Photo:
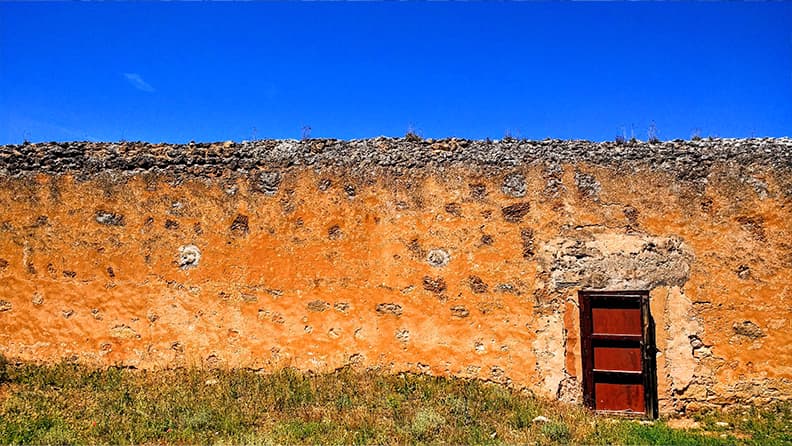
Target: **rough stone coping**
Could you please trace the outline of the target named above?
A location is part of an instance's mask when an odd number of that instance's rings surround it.
[[[216,174],[229,171],[243,173],[264,169],[279,169],[309,166],[313,168],[342,167],[357,174],[382,169],[398,173],[427,168],[433,169],[464,166],[486,170],[516,168],[533,164],[558,165],[562,163],[587,163],[595,165],[634,167],[639,166],[673,173],[681,179],[695,180],[706,177],[712,165],[719,163],[787,170],[792,169],[792,138],[705,139],[656,142],[626,141],[594,142],[582,140],[562,140],[550,139],[537,141],[508,138],[492,141],[470,140],[453,138],[438,140],[431,139],[379,137],[359,140],[315,139],[299,140],[259,140],[255,141],[176,144],[137,142],[56,142],[0,146],[0,175],[10,176],[28,173],[75,173],[88,174],[106,171],[130,172]]]

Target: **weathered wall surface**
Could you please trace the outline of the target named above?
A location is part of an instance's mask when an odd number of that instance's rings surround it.
[[[346,364],[496,380],[572,401],[580,400],[579,289],[649,289],[656,330],[660,411],[739,403],[759,404],[792,394],[792,140],[723,140],[624,145],[561,141],[526,142],[410,141],[381,138],[367,141],[275,141],[177,146],[78,143],[5,146],[0,151],[0,352],[20,360],[55,361],[65,358],[98,365],[121,364],[144,368],[192,365],[329,370]]]

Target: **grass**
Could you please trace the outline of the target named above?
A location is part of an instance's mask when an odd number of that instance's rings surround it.
[[[151,372],[114,368],[98,370],[66,363],[54,365],[9,365],[0,386],[0,444],[138,444],[275,444],[402,444],[427,443],[476,444],[526,443],[539,444],[789,444],[792,440],[792,408],[789,404],[742,413],[704,413],[699,416],[700,430],[674,430],[661,420],[650,424],[597,416],[581,407],[538,398],[494,384],[479,381],[406,374],[387,375],[370,371],[339,370],[328,374],[310,375],[287,369],[269,375],[246,370],[217,370],[183,369]],[[539,414],[549,419],[545,422],[533,422]],[[719,426],[718,421],[729,423],[729,427]]]

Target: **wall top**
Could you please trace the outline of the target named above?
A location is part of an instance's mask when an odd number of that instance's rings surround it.
[[[279,140],[176,144],[137,142],[56,142],[0,146],[0,176],[11,176],[29,173],[59,174],[63,173],[90,174],[108,171],[137,173],[143,172],[204,175],[228,172],[244,174],[256,170],[274,168],[310,167],[315,169],[341,167],[355,174],[362,174],[383,169],[398,173],[450,167],[465,167],[486,170],[504,170],[535,164],[556,165],[564,163],[580,163],[631,168],[641,167],[674,173],[679,179],[696,181],[705,178],[714,164],[727,163],[739,166],[754,166],[785,171],[792,170],[792,138],[775,138],[678,140],[652,143],[637,141],[613,142],[595,142],[580,140],[551,140],[533,141],[508,138],[495,141],[477,141],[453,138],[440,140],[413,138],[377,138],[345,141],[331,139]]]

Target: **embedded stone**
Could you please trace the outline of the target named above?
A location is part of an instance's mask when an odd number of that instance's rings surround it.
[[[280,172],[274,171],[264,171],[266,172],[261,172],[257,175],[253,184],[253,190],[268,196],[272,196],[276,195],[279,189],[282,179]]]
[[[488,292],[488,285],[479,277],[474,275],[470,275],[468,279],[468,283],[472,291],[479,294]]]
[[[527,188],[524,175],[517,173],[513,173],[506,176],[503,181],[501,188],[502,192],[507,195],[512,197],[519,198],[525,196]]]
[[[457,203],[447,203],[444,208],[446,212],[457,217],[462,217],[461,206]]]
[[[402,306],[398,304],[392,303],[381,303],[376,306],[376,312],[381,315],[389,314],[397,316],[401,316],[402,312]]]
[[[534,256],[535,252],[534,247],[534,231],[529,228],[521,228],[520,235],[522,243],[522,255],[524,259],[530,259]]]
[[[120,214],[102,210],[100,210],[95,213],[95,219],[97,223],[110,226],[125,226],[124,216]]]
[[[337,240],[342,238],[343,237],[343,233],[338,225],[332,225],[328,230],[328,238],[331,240]]]
[[[404,343],[408,342],[410,338],[410,334],[409,330],[405,329],[398,329],[395,335],[396,339],[403,343]]]
[[[527,202],[521,202],[523,203],[518,203],[508,206],[502,208],[501,210],[504,220],[511,223],[518,223],[522,221],[525,216],[529,213],[530,209],[530,204]]]
[[[433,278],[429,276],[425,276],[423,279],[423,288],[428,291],[439,294],[446,290],[447,286],[445,280],[441,277]]]
[[[428,252],[427,257],[427,263],[434,267],[443,267],[449,264],[450,258],[450,254],[442,249],[433,249]]]
[[[469,184],[471,198],[477,200],[481,200],[486,197],[487,193],[486,185],[479,183]]]
[[[601,189],[601,186],[594,176],[590,174],[577,171],[574,176],[574,180],[580,195],[596,199]]]
[[[751,321],[746,321],[740,322],[735,322],[732,327],[733,332],[738,335],[744,336],[752,339],[756,339],[767,335],[763,331],[758,325]]]
[[[328,302],[320,300],[315,300],[308,303],[307,307],[309,311],[318,312],[323,312],[327,310],[330,306]]]
[[[469,316],[469,312],[466,307],[459,305],[455,306],[452,306],[450,310],[451,310],[452,316],[459,318],[465,318]]]
[[[197,246],[193,245],[184,245],[179,247],[177,259],[178,266],[183,270],[186,270],[197,267],[201,258],[201,251]]]
[[[241,236],[247,235],[249,231],[249,216],[241,214],[237,214],[230,227],[230,230],[235,234]]]
[[[132,339],[140,337],[135,330],[128,326],[124,324],[120,324],[115,326],[110,329],[110,336],[114,338],[127,339]]]

